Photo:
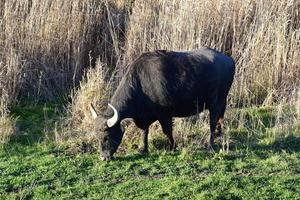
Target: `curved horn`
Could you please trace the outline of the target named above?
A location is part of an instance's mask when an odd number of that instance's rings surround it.
[[[119,116],[118,115],[118,111],[110,104],[107,105],[112,108],[114,112],[113,118],[112,116],[111,118],[107,120],[107,125],[108,127],[112,127],[117,123]]]
[[[89,107],[92,115],[95,120],[98,116],[96,111],[92,103],[91,105],[90,103]]]

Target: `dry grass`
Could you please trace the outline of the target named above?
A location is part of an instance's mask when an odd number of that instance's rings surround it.
[[[299,98],[290,98],[299,92],[300,80],[300,2],[295,0],[274,1],[270,0],[255,0],[251,1],[235,0],[210,1],[190,0],[154,0],[144,1],[108,0],[40,1],[0,0],[0,94],[6,106],[20,99],[34,96],[45,100],[54,99],[63,94],[69,93],[70,89],[75,88],[69,109],[71,118],[67,120],[71,128],[67,130],[88,132],[89,128],[90,117],[86,106],[90,102],[95,102],[100,112],[110,95],[106,91],[108,80],[116,80],[112,86],[112,91],[128,65],[142,52],[158,49],[181,50],[189,50],[204,46],[215,48],[229,55],[233,56],[237,64],[235,80],[230,96],[229,107],[235,107],[259,105],[267,106],[278,105],[282,107],[288,106],[298,111],[297,115],[287,116],[295,123],[299,118]],[[192,133],[200,129],[206,132],[205,119],[195,124],[188,120],[176,122],[176,130],[180,137],[188,130]],[[242,115],[238,115],[241,127],[244,120]],[[284,116],[286,112],[284,108],[277,116]],[[103,72],[107,73],[111,77],[103,77]],[[278,125],[283,124],[278,119]],[[182,143],[188,142],[183,139]]]
[[[300,31],[300,2],[291,0],[275,3],[271,0],[263,1],[243,1],[239,0],[217,1],[192,1],[174,0],[127,1],[123,0],[113,1],[105,0],[63,1],[35,1],[25,2],[17,0],[7,1],[1,0],[0,34],[1,96],[8,95],[10,100],[34,94],[41,96],[45,99],[50,99],[77,85],[81,79],[86,67],[95,64],[96,58],[100,57],[101,61],[107,65],[111,72],[116,66],[123,68],[127,65],[142,52],[156,49],[189,50],[204,46],[215,48],[233,56],[237,62],[237,70],[236,79],[230,101],[236,105],[249,105],[253,103],[270,103],[282,98],[291,92],[293,88],[299,85],[300,61]]]
[[[74,89],[71,95],[71,102],[67,108],[67,115],[63,121],[64,122],[59,124],[59,131],[56,132],[55,139],[58,142],[62,142],[68,140],[71,146],[69,150],[73,152],[84,151],[91,151],[95,150],[96,139],[97,139],[93,129],[94,121],[90,111],[89,105],[92,103],[100,115],[104,111],[109,100],[108,92],[110,88],[110,84],[104,82],[105,76],[107,75],[107,71],[104,70],[105,66],[104,64],[100,62],[100,59],[97,60],[95,68],[89,68],[85,75],[85,77],[80,83],[78,89]]]
[[[124,28],[125,12],[127,11],[119,5],[124,1],[90,0],[61,1],[57,0],[52,1],[46,0],[42,1],[36,0],[31,1],[9,0],[1,0],[0,13],[0,65],[1,87],[0,94],[10,95],[8,100],[11,101],[33,95],[47,100],[57,98],[57,96],[69,91],[72,87],[77,86],[82,77],[84,70],[100,56],[103,61],[111,66],[116,63],[120,56],[118,46],[122,44]],[[127,5],[123,3],[124,8]]]
[[[11,119],[8,114],[7,107],[25,99],[33,101],[46,100],[55,100],[67,94],[75,87],[77,87],[84,74],[86,69],[92,65],[94,66],[98,57],[110,67],[111,71],[115,68],[115,64],[119,61],[121,56],[120,47],[123,46],[125,23],[129,3],[124,0],[113,1],[109,0],[77,0],[73,1],[47,0],[42,1],[36,0],[29,1],[13,0],[0,0],[0,88],[1,104],[5,105],[5,109],[1,114],[1,122],[9,126]],[[4,129],[7,133],[12,131]]]
[[[0,147],[1,149],[2,145],[8,142],[10,138],[15,132],[15,122],[16,122],[14,118],[10,117],[8,113],[7,107],[2,99],[0,99]]]
[[[96,109],[99,113],[104,112],[106,108],[106,104],[108,103],[109,99],[108,93],[109,85],[104,82],[105,73],[104,70],[104,65],[98,60],[95,68],[93,70],[92,68],[87,71],[86,78],[81,81],[78,90],[76,90],[72,96],[72,104],[70,107],[71,118],[72,124],[76,124],[79,129],[86,130],[91,124],[92,120],[92,116],[89,108],[90,102],[94,105]]]
[[[244,105],[260,104],[264,102],[269,104],[282,99],[299,85],[300,63],[300,5],[299,1],[284,1],[280,3],[269,0],[265,1],[243,1],[239,0],[219,1],[186,1],[178,0],[174,1],[162,0],[152,0],[150,1],[140,1],[136,2],[130,19],[126,43],[126,57],[129,62],[141,52],[157,49],[188,50],[197,48],[201,46],[208,46],[219,50],[233,56],[237,63],[237,68],[234,86],[231,92],[231,103],[238,105]]]

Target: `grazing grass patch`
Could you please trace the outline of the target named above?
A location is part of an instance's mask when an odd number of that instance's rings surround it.
[[[258,199],[262,198],[269,199],[296,199],[300,197],[300,171],[299,167],[300,161],[300,152],[275,151],[271,149],[246,151],[240,150],[228,154],[214,153],[210,154],[204,151],[200,151],[184,156],[180,151],[175,153],[156,152],[146,156],[131,154],[116,157],[114,161],[108,162],[101,162],[96,154],[83,154],[75,156],[69,156],[50,145],[37,144],[33,146],[21,147],[13,146],[0,153],[0,193],[4,200],[19,197],[40,199],[61,197],[69,199],[80,198],[86,198],[90,199],[103,197],[124,199],[128,198],[151,199],[165,198],[176,199],[186,198],[219,199]]]
[[[11,138],[11,143],[19,143],[24,144],[31,145],[37,142],[40,142],[46,139],[50,139],[52,133],[51,133],[54,129],[55,122],[58,120],[58,106],[50,104],[49,105],[45,104],[46,105],[31,105],[14,107],[11,111],[16,118],[17,134]]]
[[[231,136],[232,141],[230,153],[215,152],[211,154],[205,150],[197,150],[192,146],[186,146],[173,153],[156,149],[154,144],[149,155],[142,156],[131,150],[125,153],[118,153],[114,160],[109,162],[100,161],[96,152],[90,153],[69,154],[63,146],[59,146],[49,140],[45,140],[44,129],[55,121],[56,115],[55,109],[51,106],[37,106],[39,107],[23,109],[17,108],[13,110],[18,117],[20,136],[13,139],[0,151],[0,195],[1,199],[93,199],[105,198],[114,199],[229,199],[300,199],[300,134],[296,129],[293,134],[279,137],[271,143],[260,142],[270,136],[261,134],[248,137],[248,130],[239,132],[235,128]],[[268,118],[273,118],[267,111],[254,112],[258,115],[262,114]],[[48,116],[45,120],[42,110],[47,110]],[[242,144],[243,139],[249,143]]]

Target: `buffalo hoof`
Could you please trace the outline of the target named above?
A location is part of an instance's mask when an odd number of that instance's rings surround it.
[[[168,149],[170,151],[175,152],[177,149],[177,145],[175,144],[171,145],[173,144],[171,144]]]
[[[206,148],[209,153],[214,153],[215,151],[212,145],[208,144]]]
[[[100,159],[103,161],[108,161],[112,160],[112,157],[110,156],[104,157],[100,156]]]
[[[144,155],[148,154],[148,152],[149,154],[148,149],[140,149],[139,152],[139,154]]]
[[[214,135],[215,138],[221,138],[222,136],[222,132],[221,131],[217,131]]]

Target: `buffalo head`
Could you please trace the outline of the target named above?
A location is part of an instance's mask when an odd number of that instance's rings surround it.
[[[97,114],[97,113],[92,104],[90,104],[90,109],[93,117],[95,121],[94,122],[94,126],[96,134],[99,136],[99,146],[100,156],[101,160],[111,160],[113,156],[121,142],[124,132],[124,131],[120,124],[118,111],[110,104],[107,105],[112,109],[114,113],[112,117],[107,119],[107,118]]]

